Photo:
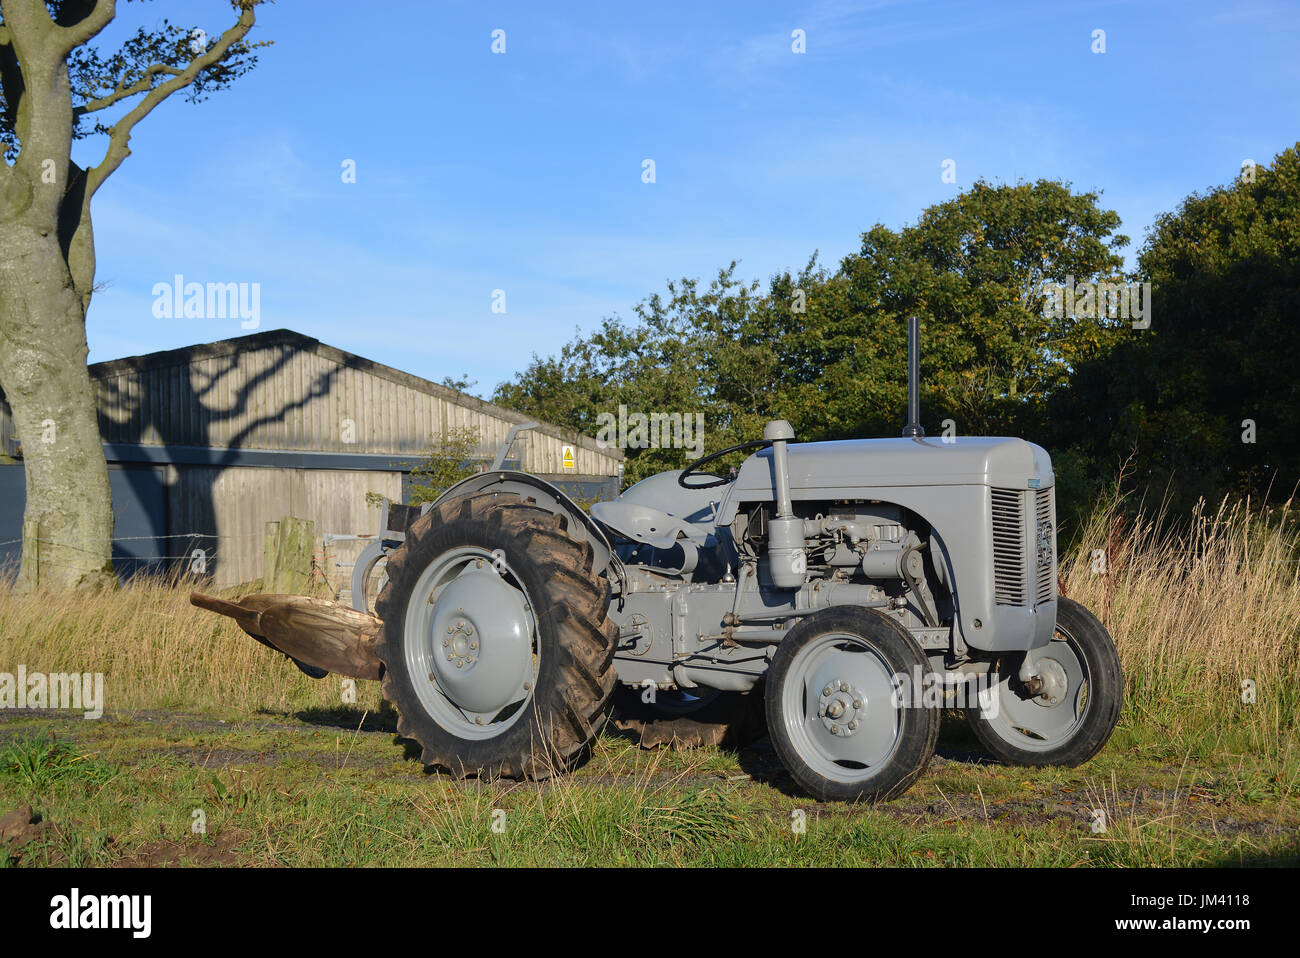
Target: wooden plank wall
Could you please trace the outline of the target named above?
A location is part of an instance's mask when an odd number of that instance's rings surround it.
[[[317,534],[372,534],[378,531],[380,512],[364,503],[367,491],[398,499],[401,492],[401,473],[237,467],[227,468],[179,466],[168,478],[168,533],[175,536],[197,532],[216,535],[215,555],[208,565],[219,589],[250,581],[262,576],[263,546],[266,523],[291,515],[315,521]],[[339,543],[328,561],[328,571],[335,574],[335,561],[353,561],[364,543]],[[210,551],[212,541],[206,538],[199,543]],[[179,549],[184,547],[183,540],[173,540]]]
[[[95,381],[105,442],[187,446],[423,456],[435,438],[459,427],[476,427],[480,436],[479,456],[491,457],[513,423],[509,420],[291,346],[276,345],[225,356],[194,359],[191,363],[108,374]],[[535,430],[520,437],[513,451],[526,471],[596,476],[618,475],[618,457]],[[576,459],[573,470],[563,469],[563,446],[572,446]]]

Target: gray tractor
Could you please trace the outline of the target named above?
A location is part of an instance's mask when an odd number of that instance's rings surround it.
[[[353,629],[371,664],[352,673],[380,676],[385,697],[399,710],[398,732],[420,744],[424,763],[460,775],[544,777],[581,761],[616,699],[672,725],[721,708],[733,715],[760,712],[778,757],[798,785],[820,800],[874,800],[899,794],[921,774],[934,750],[942,708],[964,708],[979,739],[999,760],[1019,765],[1080,764],[1102,749],[1118,720],[1122,696],[1121,666],[1107,630],[1085,607],[1058,595],[1054,477],[1047,452],[1016,438],[926,437],[918,422],[917,323],[909,326],[909,423],[902,438],[800,443],[787,421],[768,422],[762,438],[700,459],[686,470],[653,475],[586,512],[551,483],[518,471],[495,469],[464,480],[423,510],[394,507],[384,537],[385,569],[372,626]],[[268,642],[307,663],[339,671],[338,661],[267,635]],[[726,457],[743,455],[738,468],[710,471]]]

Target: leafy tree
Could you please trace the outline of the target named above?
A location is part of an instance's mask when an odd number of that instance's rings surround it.
[[[407,504],[416,505],[434,501],[451,486],[479,470],[474,457],[481,443],[479,429],[474,426],[462,427],[453,427],[443,432],[433,444],[428,456],[410,472],[411,484]]]
[[[1277,155],[1270,165],[1247,169],[1232,183],[1190,196],[1176,210],[1159,217],[1140,251],[1136,276],[1153,283],[1154,303],[1150,329],[1132,334],[1114,354],[1080,367],[1070,411],[1089,457],[1111,463],[1133,455],[1133,481],[1157,496],[1168,496],[1173,513],[1187,512],[1199,496],[1217,500],[1226,494],[1291,495],[1300,476],[1300,384],[1293,367],[1300,350],[1300,147],[1299,143]],[[1095,420],[1083,422],[1078,410],[1091,410]]]
[[[851,283],[851,306],[867,356],[838,356],[839,380],[855,385],[862,422],[854,430],[888,431],[901,423],[905,402],[905,316],[917,314],[923,322],[923,417],[931,435],[944,419],[951,419],[958,434],[1043,436],[1047,399],[1067,388],[1071,371],[1079,362],[1112,349],[1122,333],[1117,319],[1045,314],[1047,286],[1070,281],[1118,281],[1126,237],[1116,233],[1119,215],[1099,207],[1096,193],[1072,193],[1066,184],[1042,180],[1032,184],[992,185],[981,181],[954,199],[927,209],[916,224],[895,232],[879,225],[864,235],[861,253],[846,258],[842,270]]]
[[[466,373],[458,377],[446,376],[441,380],[441,384],[456,391],[472,395],[470,391],[476,386],[478,381],[469,377],[470,376]]]
[[[979,183],[955,199],[926,210],[916,225],[895,231],[879,224],[863,235],[863,248],[832,271],[819,265],[815,254],[799,273],[773,276],[764,290],[736,279],[734,261],[704,290],[692,279],[669,283],[667,297],[655,293],[637,307],[635,324],[609,318],[591,336],[577,336],[555,357],[539,360],[496,392],[495,401],[591,434],[599,414],[623,405],[644,411],[704,411],[709,450],[759,436],[766,420],[786,417],[802,440],[897,435],[904,421],[906,390],[905,316],[916,312],[924,322],[924,416],[931,435],[950,417],[961,434],[1045,434],[1047,400],[1065,391],[1074,365],[1110,351],[1123,333],[1120,320],[1044,316],[1046,283],[1118,279],[1126,237],[1115,233],[1120,218],[1098,206],[1096,193],[1072,193],[1066,184],[1041,181],[1005,187]],[[687,464],[680,450],[630,449],[626,466],[628,479]]]
[[[247,41],[260,0],[232,0],[235,24],[211,42],[201,30],[181,28],[165,20],[159,28],[137,30],[114,52],[91,45],[117,14],[116,0],[0,0],[0,250],[0,378],[22,445],[27,483],[25,525],[40,541],[40,563],[35,563],[36,544],[25,534],[20,582],[25,585],[80,586],[111,582],[112,508],[94,396],[87,370],[86,312],[94,290],[95,255],[90,204],[96,193],[130,155],[130,141],[137,124],[174,93],[196,103],[254,67],[257,44]],[[84,169],[71,159],[73,141],[98,134],[108,139],[100,162]]]
[[[579,336],[563,346],[558,356],[543,359],[535,356],[529,368],[496,389],[493,401],[594,436],[599,430],[601,413],[617,417],[621,405],[629,414],[674,413],[705,416],[708,451],[736,442],[748,407],[718,386],[732,356],[745,354],[745,341],[732,338],[763,305],[757,285],[736,281],[734,262],[704,289],[693,278],[667,283],[667,297],[656,293],[635,307],[636,322],[632,326],[613,316],[588,337]],[[684,450],[652,447],[626,449],[625,476],[630,482],[662,470],[683,468],[688,462]],[[749,401],[760,402],[762,381],[754,380]]]

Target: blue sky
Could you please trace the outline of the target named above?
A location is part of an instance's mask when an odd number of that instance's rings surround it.
[[[1273,2],[1020,3],[868,2],[385,2],[281,0],[261,13],[255,38],[273,40],[256,70],[198,107],[173,97],[136,129],[132,156],[99,193],[94,208],[100,284],[88,317],[91,362],[242,335],[238,319],[155,319],[153,286],[182,273],[186,281],[260,283],[260,329],[286,327],[432,380],[469,373],[480,395],[611,313],[629,317],[634,304],[675,276],[709,277],[734,258],[752,279],[802,266],[815,249],[828,265],[860,247],[860,234],[878,222],[897,228],[976,180],[1067,179],[1120,213],[1134,254],[1152,220],[1191,192],[1229,181],[1247,158],[1263,163],[1300,139],[1300,6]],[[232,17],[221,0],[124,4],[104,43],[164,17],[217,34]],[[93,162],[102,143],[80,143],[77,159]],[[791,52],[795,29],[806,31],[806,54]],[[494,29],[505,30],[506,53],[491,52]],[[495,289],[505,290],[506,314],[491,312]],[[356,183],[343,183],[343,161],[356,161]],[[641,182],[646,158],[655,160],[656,183]],[[941,181],[945,159],[955,161],[956,184]],[[1105,30],[1105,54],[1091,52],[1097,29]]]

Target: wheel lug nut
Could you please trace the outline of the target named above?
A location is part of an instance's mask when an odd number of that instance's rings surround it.
[[[860,709],[864,706],[860,699],[855,699],[852,704],[854,709]]]
[[[837,734],[840,732],[840,728],[838,724],[834,724],[830,727],[833,734]]]
[[[830,684],[823,689],[823,694],[827,696],[831,695],[835,690]]]
[[[856,730],[859,724],[855,721],[851,721],[848,725],[849,730]]]
[[[471,650],[477,650],[478,646],[478,642],[471,642],[470,645]]]
[[[842,682],[840,685],[840,691],[847,692],[851,689],[847,682]]]

